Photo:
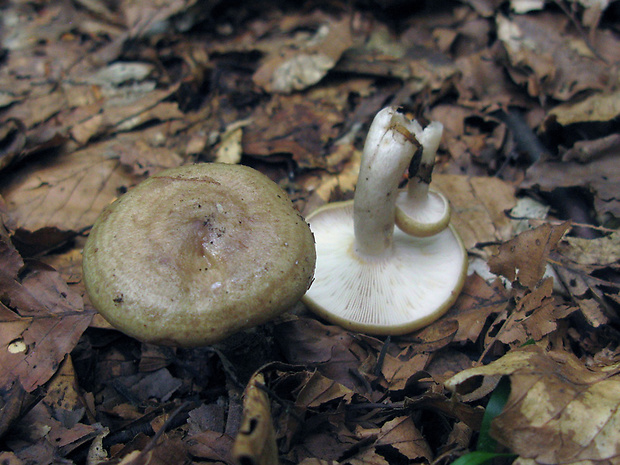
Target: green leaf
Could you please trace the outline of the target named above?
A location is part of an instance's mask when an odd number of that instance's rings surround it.
[[[486,463],[494,459],[499,457],[510,458],[516,458],[516,454],[504,453],[487,452],[479,451],[475,451],[464,455],[460,457],[451,464],[454,465],[481,465]]]
[[[497,443],[489,434],[492,420],[501,413],[507,401],[510,391],[510,383],[509,378],[503,377],[494,390],[489,399],[482,422],[476,449],[477,452],[484,452],[495,453],[496,449]]]

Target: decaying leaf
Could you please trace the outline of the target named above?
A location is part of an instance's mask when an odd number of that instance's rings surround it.
[[[269,57],[255,73],[253,77],[255,83],[269,91],[287,93],[304,89],[319,82],[336,63],[342,54],[352,43],[349,20],[346,18],[338,22],[330,22],[320,25],[313,37],[307,38],[303,44],[296,43],[287,49],[278,51]]]
[[[455,175],[434,175],[433,180],[433,185],[448,197],[453,209],[452,222],[462,237],[465,245],[468,250],[480,244],[505,240],[512,236],[512,226],[505,212],[511,209],[515,204],[514,188],[498,178],[484,177],[470,177]]]
[[[618,234],[614,233],[599,238],[591,239],[586,239],[567,236],[560,243],[557,251],[553,256],[553,268],[560,283],[573,302],[578,306],[586,320],[592,327],[600,327],[616,318],[611,302],[620,293],[620,287],[613,277],[617,271],[619,258]]]
[[[553,226],[549,224],[544,224],[536,229],[525,231],[513,239],[501,245],[498,253],[488,261],[492,273],[506,277],[510,281],[519,283],[527,288],[533,289],[544,276],[547,260],[551,251],[569,228],[569,224],[566,223],[558,226]]]
[[[432,453],[429,446],[421,433],[415,426],[410,416],[404,416],[402,417],[397,417],[385,423],[381,428],[369,430],[361,428],[355,433],[361,437],[372,438],[370,446],[346,461],[344,463],[353,465],[371,463],[381,463],[390,464],[385,458],[395,453],[408,461],[421,460],[426,460],[430,462],[432,459]]]
[[[301,318],[279,323],[276,328],[276,333],[283,344],[287,361],[293,364],[310,364],[316,366],[324,376],[341,384],[361,394],[367,393],[368,386],[359,370],[361,363],[369,358],[368,350],[358,343],[354,335],[336,326],[324,325],[313,319]]]
[[[514,16],[509,18],[501,15],[497,16],[498,34],[506,49],[512,65],[511,76],[517,82],[526,85],[531,96],[549,95],[556,99],[564,101],[581,91],[590,90],[604,90],[610,81],[610,71],[602,60],[594,56],[580,37],[573,36],[567,41],[568,34],[566,24],[568,19],[543,13],[535,16],[531,15]]]
[[[119,140],[112,140],[92,145],[85,149],[61,156],[53,160],[34,163],[15,173],[10,182],[3,184],[1,192],[6,200],[8,211],[15,222],[14,229],[19,230],[23,241],[42,248],[54,246],[65,238],[90,227],[104,208],[129,187],[137,183],[141,178],[129,172],[121,162],[126,162],[128,166],[139,165],[138,174],[152,173],[165,167],[177,166],[181,160],[175,153],[163,149],[147,150],[144,142],[128,139],[124,143]],[[28,234],[46,229],[46,234],[32,237]],[[142,161],[148,151],[147,163]],[[59,231],[50,235],[50,231]]]
[[[2,305],[2,321],[10,323],[0,326],[0,340],[3,344],[0,353],[0,389],[7,390],[18,380],[26,391],[30,392],[49,380],[56,370],[58,365],[75,346],[92,318],[93,313],[84,311],[82,297],[69,288],[56,271],[42,264],[29,264],[27,275],[18,277],[16,268],[10,273],[0,275],[0,286],[5,304]]]
[[[559,351],[546,352],[536,346],[529,346],[508,353],[498,360],[486,366],[469,369],[456,375],[445,383],[448,388],[460,393],[465,392],[468,384],[478,378],[499,380],[500,376],[508,376],[511,384],[510,396],[502,412],[492,423],[491,435],[523,459],[530,459],[532,463],[542,464],[559,463],[571,464],[584,463],[616,463],[620,453],[620,438],[618,434],[620,418],[620,365],[601,367],[587,367],[570,353]]]
[[[515,465],[617,464],[618,369],[619,247],[616,231],[620,210],[618,190],[618,63],[617,4],[604,0],[523,1],[471,0],[434,5],[394,0],[355,2],[241,2],[174,0],[119,1],[77,0],[73,2],[0,2],[0,273],[0,463],[10,465],[112,461],[127,465],[186,463],[233,465],[232,446],[242,421],[242,385],[259,368],[265,380],[250,380],[258,402],[247,402],[245,432],[260,433],[273,420],[268,461],[307,465],[375,465],[449,463],[471,448],[481,425],[484,399],[501,376],[510,377],[514,392],[508,408],[494,424],[493,435],[521,455]],[[424,125],[436,119],[445,126],[432,185],[445,193],[453,205],[453,221],[477,266],[452,309],[429,327],[398,337],[372,337],[321,323],[300,304],[291,313],[239,337],[240,343],[189,350],[148,346],[120,333],[93,313],[81,281],[81,248],[95,218],[108,203],[157,170],[182,164],[220,161],[252,165],[280,184],[304,214],[327,202],[353,198],[366,129],[375,114],[386,105],[400,105]],[[571,217],[575,236],[582,221],[550,200],[567,191],[578,193],[594,225],[587,227],[592,239],[562,235],[564,226],[544,226],[513,237],[526,228]],[[545,214],[528,216],[513,208],[524,189]],[[462,396],[446,396],[443,382],[464,370],[458,389]],[[470,367],[503,354],[502,358],[468,378]],[[534,341],[555,351],[519,347]],[[520,115],[521,126],[509,125],[508,114]],[[578,352],[580,361],[560,350]]]
[[[458,323],[458,330],[455,336],[454,340],[458,342],[470,341],[475,342],[480,336],[489,316],[493,314],[500,314],[505,310],[510,301],[510,296],[507,290],[497,280],[493,283],[489,284],[477,274],[473,274],[466,279],[464,287],[455,304],[447,313],[443,319],[455,319]]]
[[[265,380],[261,373],[256,373],[246,387],[244,403],[244,416],[231,453],[239,465],[278,465],[278,451],[275,439],[275,433],[271,413],[269,398],[267,394],[263,389]]]
[[[553,289],[553,278],[546,278],[536,288],[525,291],[522,295],[515,292],[515,307],[509,307],[505,313],[500,314],[489,330],[485,342],[486,347],[490,347],[492,342],[496,340],[514,346],[520,346],[531,340],[539,341],[557,328],[557,321],[567,316],[574,311],[574,308],[559,304],[552,295]]]
[[[353,394],[351,390],[340,384],[323,376],[318,372],[314,372],[304,384],[297,396],[296,403],[305,408],[315,408],[325,403],[333,401],[337,399],[351,402],[350,401]]]
[[[610,93],[611,94],[598,93],[575,103],[566,103],[559,105],[551,110],[548,115],[556,121],[559,125],[566,126],[575,123],[611,121],[620,114],[620,92]]]
[[[324,167],[326,162],[321,156],[325,145],[331,138],[337,135],[336,123],[340,120],[340,112],[336,105],[326,102],[319,104],[313,103],[303,96],[299,95],[279,96],[267,106],[262,106],[255,111],[251,123],[245,128],[242,139],[244,152],[256,156],[266,156],[276,154],[291,154],[296,163],[303,167],[309,168]]]
[[[620,194],[618,196],[617,181],[620,177],[620,165],[617,152],[620,141],[617,137],[607,141],[612,145],[602,144],[602,152],[595,148],[595,153],[589,156],[591,160],[586,163],[579,162],[579,155],[584,152],[578,147],[573,152],[569,159],[560,161],[554,160],[541,160],[528,169],[526,178],[522,184],[524,188],[533,188],[547,193],[562,187],[580,187],[593,194],[594,208],[601,219],[610,214],[616,218],[620,218]],[[583,143],[580,148],[585,148]]]

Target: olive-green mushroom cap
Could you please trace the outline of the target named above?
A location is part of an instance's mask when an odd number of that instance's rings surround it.
[[[246,166],[209,163],[184,166],[160,172],[138,185],[106,208],[94,224],[84,248],[83,257],[84,280],[87,292],[94,306],[113,326],[127,334],[145,342],[186,347],[213,344],[240,330],[264,323],[288,309],[304,295],[312,280],[316,260],[313,237],[306,222],[294,208],[288,196],[270,178]]]

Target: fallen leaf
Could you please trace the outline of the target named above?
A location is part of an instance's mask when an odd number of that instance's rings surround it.
[[[581,37],[569,32],[566,24],[568,18],[543,12],[537,15],[514,15],[508,18],[502,15],[497,16],[497,33],[507,52],[512,66],[508,69],[513,79],[520,84],[525,84],[530,95],[536,97],[549,96],[562,101],[566,100],[578,93],[589,90],[605,90],[611,78],[609,69],[604,62],[593,55]]]
[[[620,260],[620,233],[616,232],[599,238],[589,239],[567,236],[559,243],[558,252],[565,258],[582,265],[597,265],[602,266],[611,265]]]
[[[304,95],[295,94],[289,96],[279,95],[268,105],[258,107],[252,116],[252,122],[243,131],[242,143],[244,153],[255,156],[267,156],[277,154],[291,154],[296,163],[303,168],[311,168],[324,167],[326,162],[323,158],[324,147],[330,139],[336,137],[338,133],[336,125],[340,121],[341,113],[337,106],[327,102],[313,102]]]
[[[575,309],[558,304],[552,296],[553,288],[553,278],[546,278],[534,289],[525,291],[523,295],[517,296],[514,308],[505,314],[499,315],[497,319],[492,325],[485,340],[485,346],[489,348],[493,340],[498,340],[506,344],[520,346],[531,340],[539,341],[557,328],[557,320],[567,317]]]
[[[620,287],[613,277],[618,268],[618,233],[613,233],[602,237],[593,239],[586,239],[568,236],[561,241],[556,252],[552,258],[553,269],[565,292],[578,307],[588,323],[593,327],[597,328],[608,323],[616,318],[616,312],[611,303],[620,291]]]
[[[362,382],[362,376],[359,370],[363,361],[368,358],[368,352],[360,346],[353,334],[348,332],[337,326],[325,325],[311,318],[299,318],[277,324],[275,328],[276,337],[280,343],[286,359],[289,363],[314,366],[326,377],[339,383],[359,394],[368,394],[367,387],[367,382]]]
[[[125,189],[137,182],[136,178],[125,171],[120,163],[120,144],[118,139],[91,145],[87,148],[59,157],[51,162],[33,163],[14,173],[11,181],[2,185],[2,194],[6,200],[8,211],[14,221],[16,230],[33,232],[47,228],[67,232],[75,232],[82,231],[91,226],[103,209]],[[54,246],[49,241],[54,239],[48,232],[46,247]]]
[[[546,223],[537,228],[525,231],[500,246],[498,254],[489,259],[489,266],[492,273],[506,277],[510,281],[519,283],[527,288],[534,288],[544,276],[548,258],[550,253],[571,225],[565,223],[556,227]]]
[[[296,404],[308,408],[315,408],[332,401],[337,400],[341,400],[349,403],[353,394],[351,390],[340,384],[323,376],[318,372],[314,372],[303,385],[300,391],[297,395]]]
[[[352,41],[350,29],[350,19],[346,17],[339,22],[328,22],[320,25],[313,36],[309,37],[302,43],[297,43],[270,55],[254,74],[253,79],[256,84],[271,92],[278,92],[287,93],[302,90],[319,82],[334,66],[344,51],[352,45]]]
[[[433,456],[431,450],[423,435],[416,427],[410,415],[396,418],[385,423],[380,429],[377,440],[373,447],[389,446],[395,449],[410,461],[424,459],[431,463]]]
[[[458,329],[454,338],[454,342],[463,342],[467,341],[474,342],[480,337],[490,315],[502,313],[510,302],[510,295],[499,281],[488,283],[476,273],[467,277],[462,291],[454,305],[442,319],[447,320],[455,319],[458,324]]]
[[[495,439],[515,453],[538,464],[562,463],[575,464],[585,461],[614,463],[620,454],[620,437],[617,433],[620,420],[620,365],[601,367],[586,367],[572,354],[557,351],[547,352],[536,346],[530,346],[514,350],[486,366],[469,369],[456,375],[445,383],[449,389],[459,392],[471,381],[480,378],[508,376],[511,384],[510,396],[501,414],[493,420],[490,433]]]
[[[596,93],[583,100],[576,102],[564,103],[557,106],[550,110],[547,117],[552,118],[560,125],[565,126],[576,123],[591,122],[604,122],[613,120],[620,115],[620,91],[613,93]]]
[[[0,359],[3,370],[0,370],[0,388],[7,389],[18,379],[26,391],[30,392],[49,380],[67,354],[74,348],[83,332],[88,326],[94,314],[83,310],[82,298],[68,287],[56,271],[41,264],[37,265],[29,264],[28,274],[18,280],[17,276],[3,276],[0,281],[0,287],[12,310],[4,309],[14,323],[8,327],[15,329],[17,324],[24,331],[13,341],[21,344],[13,350],[11,345],[3,347],[0,353]],[[15,330],[9,337],[17,335]]]
[[[516,203],[514,188],[507,183],[497,178],[487,177],[470,177],[458,175],[434,175],[431,185],[446,195],[450,201],[453,210],[452,217],[452,223],[462,237],[466,249],[470,250],[481,244],[506,240],[512,237],[512,225],[505,212],[513,207]],[[483,256],[489,252],[479,251]]]
[[[368,40],[361,45],[352,46],[345,52],[334,69],[340,72],[383,77],[388,79],[399,78],[408,83],[405,93],[410,95],[421,91],[426,88],[437,90],[441,89],[449,83],[458,72],[456,65],[450,58],[439,51],[430,47],[417,37],[406,37],[406,32],[400,37],[388,30],[385,26],[375,23],[372,27],[371,34]],[[414,35],[417,27],[411,27]]]
[[[522,188],[533,188],[548,193],[563,187],[581,187],[593,194],[594,200],[594,207],[598,216],[603,219],[610,213],[616,218],[620,217],[620,194],[618,196],[617,181],[620,177],[620,165],[618,161],[617,148],[620,143],[620,139],[614,138],[615,148],[607,151],[586,163],[581,163],[575,160],[541,160],[530,167],[522,184]]]
[[[234,439],[226,434],[208,430],[192,435],[185,440],[188,446],[188,452],[195,458],[221,462],[227,464],[232,464],[233,460],[231,456],[231,451]]]
[[[459,90],[459,101],[468,108],[472,107],[482,110],[491,110],[510,105],[526,106],[523,95],[515,84],[508,77],[496,56],[497,52],[485,49],[477,53],[468,54],[457,59],[456,63],[463,77],[455,84]]]
[[[244,395],[244,413],[240,429],[236,437],[232,450],[232,456],[239,465],[275,465],[279,464],[278,455],[278,449],[276,443],[269,398],[267,394],[262,388],[265,382],[263,373],[256,373],[247,385]]]
[[[82,400],[71,356],[69,354],[61,363],[59,368],[47,386],[47,394],[43,401],[44,404],[48,406],[54,418],[60,422],[64,428],[71,429],[80,421],[86,410],[86,406]]]

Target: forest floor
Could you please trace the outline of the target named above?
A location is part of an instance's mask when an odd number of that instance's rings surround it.
[[[98,0],[0,1],[0,424],[0,463],[14,465],[63,463],[179,464],[183,463],[343,465],[449,464],[468,453],[506,452],[520,464],[620,464],[620,187],[620,1],[467,0],[434,2],[390,0],[308,2],[191,0],[102,2]],[[386,105],[397,105],[423,123],[436,120],[445,126],[432,184],[445,193],[453,206],[453,222],[467,249],[471,268],[460,297],[442,318],[405,337],[378,337],[345,330],[319,319],[300,304],[272,322],[210,347],[185,349],[144,344],[113,329],[93,308],[83,286],[81,250],[94,222],[105,206],[153,173],[183,164],[212,161],[245,164],[264,172],[287,192],[304,216],[328,202],[353,198],[365,134],[374,115]],[[489,399],[500,390],[506,395],[492,423],[482,421]]]

